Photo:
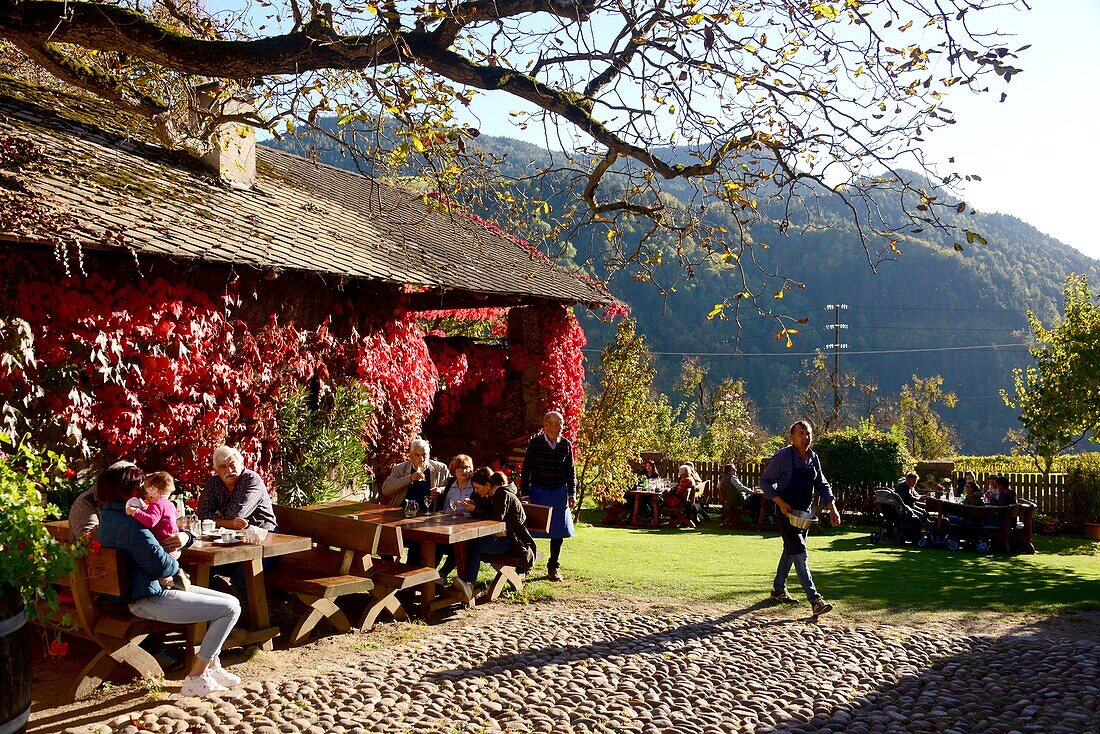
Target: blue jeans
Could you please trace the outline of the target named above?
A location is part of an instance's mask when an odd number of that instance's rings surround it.
[[[816,589],[808,565],[808,554],[806,548],[806,531],[794,528],[784,514],[779,521],[779,527],[784,549],[780,558],[773,586],[774,591],[785,587],[787,578],[793,565],[807,598],[810,603],[822,596]]]
[[[479,573],[482,554],[507,554],[511,552],[511,542],[507,536],[488,536],[473,541],[469,543],[467,554],[467,567],[464,574],[460,572],[460,577],[464,580],[470,582],[476,581]]]
[[[130,604],[129,609],[135,616],[173,624],[187,624],[201,622],[210,622],[197,656],[206,661],[211,661],[217,656],[241,612],[240,602],[231,595],[194,585],[189,591],[170,589],[161,594],[142,599]]]

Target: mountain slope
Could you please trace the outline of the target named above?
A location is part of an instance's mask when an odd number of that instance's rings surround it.
[[[1014,412],[1003,405],[997,391],[1010,386],[1012,368],[1029,362],[1026,348],[1017,345],[1027,340],[1026,312],[1033,309],[1048,325],[1060,306],[1062,282],[1069,273],[1095,273],[1100,264],[1010,215],[977,213],[956,216],[957,223],[983,235],[989,244],[971,244],[956,253],[952,236],[931,229],[898,242],[902,254],[871,268],[852,224],[837,208],[822,204],[815,213],[815,223],[828,225],[823,229],[781,236],[767,221],[768,205],[764,203],[764,221],[751,225],[752,240],[769,246],[753,250],[763,271],[778,271],[805,284],[805,288],[785,291],[781,302],[770,297],[776,282],[753,272],[752,287],[764,293],[763,306],[808,319],[789,350],[774,338],[776,321],[744,315],[739,329],[734,322],[706,318],[716,303],[729,302],[742,287],[730,268],[705,267],[690,279],[673,265],[657,269],[658,282],[673,286],[663,297],[651,283],[635,281],[628,272],[610,277],[612,292],[631,306],[651,349],[658,354],[658,388],[670,392],[684,354],[700,355],[716,379],[728,376],[744,379],[765,425],[779,430],[784,396],[801,391],[796,376],[808,354],[833,341],[833,314],[823,309],[827,304],[844,303],[842,341],[850,345],[841,354],[841,369],[877,383],[884,394],[896,393],[911,376],[943,375],[945,388],[959,395],[959,407],[942,413],[957,429],[966,453],[1003,451],[1003,435],[1016,424]],[[505,158],[506,175],[544,165],[548,155],[541,148],[515,140],[481,137],[477,147]],[[589,316],[585,322],[593,360],[615,330]],[[351,167],[350,161],[314,140],[284,142],[279,148],[304,150],[315,144],[321,161]],[[573,239],[574,248],[583,255],[601,247],[602,233],[592,228]],[[563,186],[559,179],[535,195],[553,200],[548,191]]]

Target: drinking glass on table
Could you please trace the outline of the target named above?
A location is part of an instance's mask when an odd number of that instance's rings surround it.
[[[417,513],[419,508],[417,502],[413,500],[408,500],[405,504],[404,515],[408,518],[414,517]]]
[[[449,508],[452,515],[456,516],[458,515],[459,501],[456,499],[451,499],[449,503]]]

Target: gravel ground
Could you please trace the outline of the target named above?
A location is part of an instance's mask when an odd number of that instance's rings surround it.
[[[361,649],[325,669],[273,681],[251,681],[205,700],[178,697],[174,682],[166,685],[171,704],[152,704],[99,724],[66,729],[75,732],[238,732],[258,734],[396,732],[636,732],[640,734],[752,732],[850,732],[1043,733],[1100,732],[1100,642],[1059,637],[1012,634],[981,635],[880,624],[851,624],[841,617],[780,619],[742,613],[692,612],[683,614],[549,605],[504,608],[488,615],[473,614],[462,624],[379,650]]]

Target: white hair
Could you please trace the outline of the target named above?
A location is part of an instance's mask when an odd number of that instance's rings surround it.
[[[564,419],[563,415],[559,412],[555,411],[550,411],[545,414],[543,418],[543,422],[544,422],[552,418],[556,420],[560,425],[564,425]]]
[[[430,456],[431,450],[430,443],[425,439],[420,438],[412,440],[409,450],[410,455],[415,448],[422,448],[424,451],[426,456]]]
[[[678,474],[682,476],[691,474],[692,466],[689,464],[682,464],[678,470]]]
[[[231,459],[243,466],[244,462],[243,456],[237,449],[223,444],[214,451],[212,459],[212,464],[215,468],[218,463]]]

